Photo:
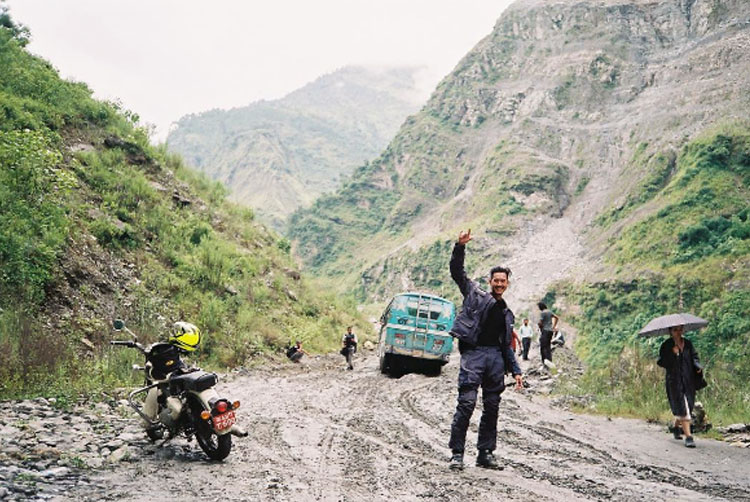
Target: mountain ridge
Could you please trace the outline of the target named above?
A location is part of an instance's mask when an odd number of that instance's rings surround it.
[[[257,102],[228,110],[214,110],[181,118],[167,140],[170,150],[183,154],[188,162],[228,186],[233,200],[256,208],[261,218],[277,227],[288,214],[298,207],[308,205],[317,195],[331,190],[360,163],[377,155],[407,115],[417,110],[423,99],[415,84],[419,68],[413,67],[375,69],[356,66],[348,66],[322,76],[278,100]]]
[[[341,189],[292,214],[287,232],[306,269],[329,277],[332,290],[356,292],[360,301],[380,304],[400,290],[419,290],[462,301],[448,271],[448,260],[459,229],[473,229],[466,260],[467,275],[484,284],[490,267],[500,263],[512,268],[511,285],[503,296],[517,315],[538,320],[537,302],[543,300],[560,316],[586,369],[582,378],[566,380],[563,392],[579,400],[587,411],[658,419],[664,416],[663,370],[656,365],[660,340],[636,336],[649,319],[672,312],[691,312],[709,320],[709,327],[690,337],[709,370],[709,390],[700,399],[720,421],[746,421],[750,370],[750,320],[738,313],[750,311],[750,105],[750,3],[733,0],[579,1],[540,2],[519,0],[503,14],[492,33],[477,44],[443,80],[420,112],[410,117],[380,157],[360,167]]]
[[[330,214],[340,217],[343,201],[364,198],[371,207],[378,207],[379,189],[394,191],[387,199],[393,204],[378,215],[378,232],[364,231],[355,238],[388,243],[389,229],[397,228],[410,243],[425,242],[428,247],[434,235],[446,241],[462,225],[486,230],[488,235],[505,235],[546,215],[559,215],[575,198],[581,201],[574,217],[576,228],[588,225],[597,214],[636,185],[641,175],[626,169],[640,144],[647,141],[650,154],[679,146],[719,119],[741,118],[747,102],[742,56],[747,40],[747,6],[739,2],[691,2],[689,20],[682,2],[557,2],[553,4],[518,1],[497,22],[494,30],[460,61],[453,73],[441,82],[422,111],[407,121],[380,158],[357,171],[350,186],[294,216],[289,231],[298,253],[307,264],[328,274],[338,274],[337,270],[380,268],[378,256],[394,253],[383,244],[377,253],[362,252],[354,259],[336,264],[337,249],[314,244],[318,231],[338,235]],[[509,253],[485,241],[477,249],[485,255],[480,270],[490,266],[489,256],[511,257]],[[542,281],[538,287],[523,293],[522,301],[528,305],[551,281]],[[717,79],[725,68],[735,68],[731,78]],[[521,274],[530,274],[535,267],[519,262]],[[490,190],[494,179],[507,187],[501,191]],[[349,274],[346,283],[352,285],[362,280]],[[688,105],[665,107],[657,103],[681,103]],[[422,226],[432,229],[426,235],[416,228]],[[583,237],[579,231],[565,245]],[[654,131],[661,137],[654,142]]]

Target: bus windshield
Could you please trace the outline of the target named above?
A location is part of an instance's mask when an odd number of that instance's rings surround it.
[[[441,319],[450,319],[452,316],[452,307],[450,303],[427,297],[401,296],[395,298],[392,307],[392,311],[408,315],[409,317],[434,321]]]

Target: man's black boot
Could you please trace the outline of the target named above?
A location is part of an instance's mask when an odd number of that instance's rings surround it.
[[[502,470],[503,468],[497,461],[494,455],[491,450],[480,450],[476,462],[476,466],[489,469]]]
[[[450,462],[449,466],[451,470],[464,470],[463,453],[461,452],[453,452]]]

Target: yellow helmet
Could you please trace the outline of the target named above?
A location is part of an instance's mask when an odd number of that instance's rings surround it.
[[[194,325],[190,323],[180,321],[175,323],[173,331],[169,338],[169,343],[184,351],[191,352],[199,347],[201,340],[200,330]]]

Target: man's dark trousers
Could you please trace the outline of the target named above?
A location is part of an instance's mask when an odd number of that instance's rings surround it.
[[[522,352],[524,360],[528,360],[528,356],[531,344],[532,339],[530,337],[522,338],[522,342],[523,352]]]
[[[551,330],[542,330],[540,338],[540,349],[542,361],[547,360],[552,361],[551,341],[553,333]]]
[[[458,401],[451,428],[449,447],[453,452],[464,452],[466,436],[470,420],[475,407],[480,385],[482,389],[483,410],[479,427],[477,449],[494,451],[496,447],[498,411],[500,396],[505,387],[504,380],[505,375],[503,358],[500,347],[492,346],[480,346],[475,348],[464,351],[461,356],[461,365],[458,379],[459,387]]]

